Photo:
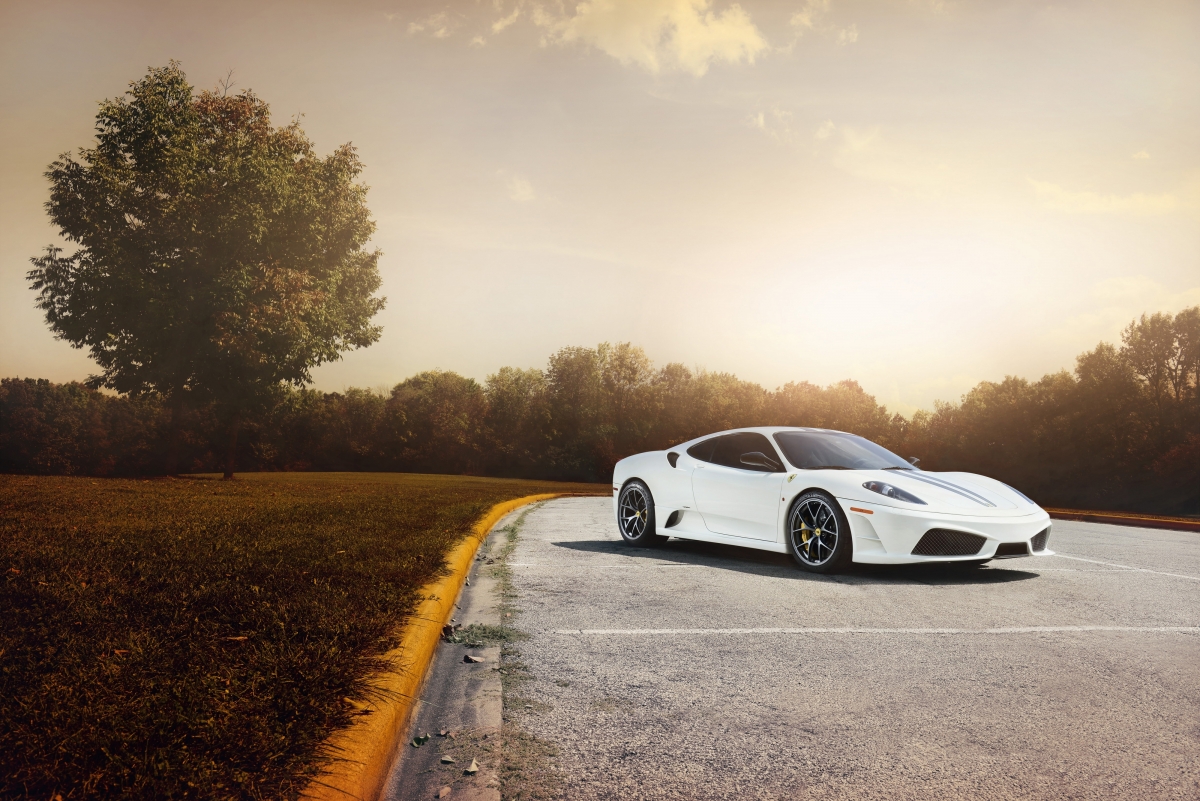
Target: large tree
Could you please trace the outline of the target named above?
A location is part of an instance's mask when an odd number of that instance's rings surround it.
[[[385,301],[373,295],[379,287],[378,252],[364,249],[374,227],[365,203],[366,187],[356,181],[363,165],[349,143],[321,159],[297,122],[273,128],[268,105],[251,92],[207,91],[196,93],[174,61],[132,83],[125,96],[100,103],[95,146],[61,156],[46,172],[52,186],[47,211],[75,252],[49,247],[28,274],[49,324],[58,337],[89,351],[102,370],[89,383],[129,394],[157,393],[170,401],[174,444],[185,401],[216,403],[228,424],[226,477],[232,477],[241,415],[283,386],[308,384],[313,367],[377,340],[381,329],[369,322]]]

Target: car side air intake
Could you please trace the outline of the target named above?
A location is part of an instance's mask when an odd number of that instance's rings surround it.
[[[1029,554],[1029,549],[1027,543],[1022,542],[1018,543],[1001,543],[997,548],[995,557],[1025,556]]]
[[[938,528],[934,528],[927,531],[911,551],[912,555],[933,556],[967,556],[977,554],[986,542],[985,537],[961,531]]]
[[[1050,528],[1046,528],[1031,539],[1032,550],[1036,552],[1045,550],[1047,548],[1050,531]]]

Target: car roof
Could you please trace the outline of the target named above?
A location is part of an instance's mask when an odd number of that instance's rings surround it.
[[[793,431],[802,432],[815,432],[845,434],[849,433],[839,430],[811,427],[783,426],[758,426],[732,429],[715,432],[697,437],[687,442],[698,442],[716,436],[734,433],[753,432],[768,435],[776,433]]]

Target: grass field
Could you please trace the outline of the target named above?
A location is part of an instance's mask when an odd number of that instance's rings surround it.
[[[228,483],[204,477],[149,481],[0,475],[0,797],[294,798],[327,758],[319,747],[331,732],[350,723],[356,707],[344,700],[363,698],[367,677],[381,666],[380,655],[395,646],[396,625],[414,606],[416,589],[440,572],[443,555],[493,503],[542,491],[608,493],[608,486],[401,474],[287,474],[250,474]]]

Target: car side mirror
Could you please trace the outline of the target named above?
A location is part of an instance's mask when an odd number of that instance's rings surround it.
[[[776,472],[782,470],[782,465],[776,460],[760,452],[749,452],[741,455],[740,460],[741,464],[753,467],[765,468]]]
[[[908,457],[907,461],[915,467],[921,460],[916,457]]]

